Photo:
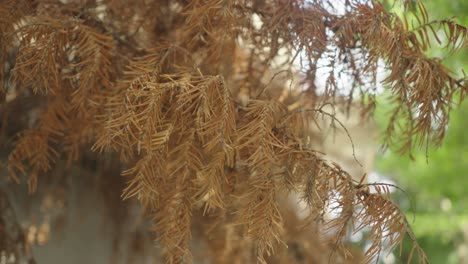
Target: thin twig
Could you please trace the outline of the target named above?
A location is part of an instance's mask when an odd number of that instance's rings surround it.
[[[287,113],[284,117],[294,114],[306,112],[314,112],[322,114],[330,117],[334,121],[335,121],[342,127],[350,141],[352,146],[352,152],[354,160],[361,166],[359,167],[363,167],[362,163],[357,159],[355,152],[355,146],[351,136],[348,130],[342,122],[338,119],[337,119],[335,115],[329,113],[324,111],[320,108],[318,109],[299,109],[293,112]]]

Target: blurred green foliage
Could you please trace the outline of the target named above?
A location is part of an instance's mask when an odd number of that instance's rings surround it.
[[[421,245],[426,251],[432,263],[459,263],[455,258],[456,247],[463,239],[461,232],[464,226],[468,226],[468,133],[466,129],[468,113],[468,103],[466,100],[462,105],[453,110],[445,141],[439,149],[431,149],[427,152],[428,158],[424,149],[413,152],[414,161],[407,156],[401,156],[389,151],[378,157],[377,162],[377,171],[382,174],[395,180],[399,186],[406,190],[407,194],[397,193],[396,198],[408,216],[412,227]],[[385,120],[383,103],[377,112],[378,122],[383,125]],[[405,244],[409,247],[404,249],[402,259],[409,253],[410,242]],[[413,223],[412,214],[416,215]],[[454,262],[447,262],[449,258]]]
[[[463,228],[468,229],[468,103],[466,99],[460,106],[455,103],[451,114],[451,118],[443,145],[437,149],[427,149],[415,150],[412,154],[414,161],[407,155],[401,156],[389,150],[379,155],[376,165],[376,169],[379,173],[396,181],[399,186],[406,190],[407,194],[397,192],[395,196],[402,208],[407,214],[414,232],[420,244],[425,250],[431,263],[462,263],[457,254],[457,249],[460,245],[468,242],[463,236]],[[459,24],[468,25],[468,1],[458,0],[447,1],[443,0],[423,1],[432,20],[453,17]],[[428,56],[444,58],[445,65],[454,71],[458,76],[462,77],[462,69],[467,72],[468,51],[465,49],[457,53],[447,56],[447,52],[437,47],[433,47],[429,52]],[[386,94],[380,96],[375,117],[382,133],[389,119],[389,111],[393,108]],[[398,258],[397,263],[405,263],[406,257],[409,254],[411,243],[407,242],[402,250],[402,256]],[[415,222],[411,222],[413,213],[415,217]],[[391,10],[398,13],[402,10]],[[388,7],[393,8],[389,3]]]

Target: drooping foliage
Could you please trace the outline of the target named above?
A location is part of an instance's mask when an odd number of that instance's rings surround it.
[[[375,106],[374,98],[381,83],[390,90],[396,105],[389,123],[386,136],[388,144],[397,146],[404,152],[427,142],[439,144],[443,138],[454,95],[458,93],[462,99],[467,89],[464,79],[457,79],[437,60],[424,54],[433,39],[445,45],[448,53],[466,47],[467,29],[450,20],[431,21],[421,2],[402,1],[402,5],[419,19],[413,24],[391,12],[380,1],[307,1],[295,0],[225,1],[221,0],[133,1],[104,1],[2,1],[0,8],[0,38],[2,143],[9,151],[7,166],[11,178],[19,182],[26,175],[31,191],[62,159],[73,165],[92,153],[103,159],[110,159],[126,168],[121,174],[129,181],[121,197],[138,199],[152,219],[156,237],[163,248],[167,263],[191,262],[190,240],[192,232],[203,218],[210,223],[211,234],[205,236],[215,259],[230,262],[239,250],[250,253],[242,256],[244,262],[283,261],[293,250],[282,250],[285,244],[301,245],[304,241],[288,236],[288,217],[280,201],[287,193],[295,193],[307,204],[308,216],[298,223],[303,226],[316,226],[316,236],[310,238],[330,244],[330,260],[339,264],[349,253],[346,243],[349,232],[369,227],[371,245],[365,253],[364,261],[370,262],[384,250],[391,250],[400,244],[406,235],[410,236],[422,264],[428,260],[412,234],[405,217],[390,198],[389,185],[367,184],[363,175],[350,175],[319,152],[310,139],[318,118],[326,118],[347,132],[335,115],[324,111],[323,105],[349,109],[351,104],[363,103],[362,117],[371,115]],[[330,209],[339,212],[336,217],[328,218]],[[212,239],[223,241],[222,245],[210,243]],[[231,240],[234,235],[248,240]],[[344,87],[341,83],[343,79],[350,80]],[[377,74],[384,69],[383,79]]]

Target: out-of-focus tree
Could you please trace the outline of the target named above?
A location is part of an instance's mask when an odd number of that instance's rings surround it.
[[[466,250],[466,238],[463,233],[468,225],[468,195],[466,191],[468,187],[467,175],[468,169],[468,135],[466,131],[466,117],[468,113],[468,104],[465,102],[453,111],[447,134],[447,139],[439,149],[427,151],[428,159],[424,150],[413,152],[413,161],[407,156],[401,156],[390,151],[379,157],[377,163],[377,170],[397,181],[399,186],[406,190],[407,194],[400,193],[400,202],[408,215],[415,214],[415,222],[413,223],[416,235],[427,250],[430,258],[435,263],[446,263],[446,259],[451,259],[452,263],[464,263],[462,262],[453,262],[458,259],[456,251]],[[406,257],[410,249],[405,246],[405,253]]]
[[[433,263],[466,263],[468,259],[468,200],[468,146],[468,134],[466,130],[466,118],[468,114],[468,102],[463,102],[459,104],[453,104],[451,118],[447,128],[446,140],[439,149],[422,149],[412,152],[411,156],[400,155],[393,151],[387,151],[377,158],[377,170],[385,175],[397,181],[398,185],[406,190],[407,194],[399,193],[400,203],[406,212],[415,216],[415,233],[425,249]],[[468,25],[468,1],[450,1],[434,0],[427,3],[428,11],[438,19],[451,15],[455,20],[464,25]],[[468,69],[468,53],[466,49],[457,54],[443,57],[445,65],[453,70],[457,75],[462,76]],[[390,101],[383,95],[377,111],[376,119],[382,129],[387,121]],[[442,56],[444,50],[439,47],[434,47],[427,52],[435,57]],[[403,260],[409,253],[411,249],[407,243],[403,248]]]

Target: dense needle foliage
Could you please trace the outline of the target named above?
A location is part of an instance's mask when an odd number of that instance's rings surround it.
[[[372,115],[378,86],[383,85],[391,91],[395,104],[386,135],[386,143],[406,152],[416,146],[439,145],[443,139],[454,97],[458,93],[462,100],[467,89],[464,79],[457,79],[442,65],[441,60],[427,57],[425,53],[432,41],[445,46],[448,53],[466,47],[467,29],[450,20],[431,21],[422,4],[416,1],[396,2],[418,18],[411,22],[388,11],[380,1],[222,0],[179,0],[125,1],[115,0],[93,1],[21,1],[0,1],[1,122],[3,146],[9,150],[7,166],[11,180],[20,181],[25,175],[32,192],[41,181],[41,176],[50,172],[61,159],[75,165],[88,157],[114,162],[126,169],[121,174],[129,181],[121,197],[138,199],[152,219],[156,237],[163,248],[167,263],[191,262],[190,242],[192,231],[202,222],[209,226],[206,237],[208,248],[215,262],[263,262],[293,263],[302,261],[291,252],[299,247],[305,250],[303,237],[287,235],[293,225],[316,230],[310,239],[322,241],[330,247],[329,261],[340,264],[349,253],[346,241],[349,232],[369,228],[370,246],[365,253],[364,262],[371,261],[384,250],[393,250],[408,234],[421,264],[428,261],[415,239],[405,217],[391,199],[388,185],[367,183],[363,175],[350,175],[319,152],[311,140],[318,118],[328,120],[338,129],[348,132],[334,112],[324,111],[325,105],[350,111],[352,104],[362,104],[362,118]],[[307,204],[308,218],[294,220],[281,205],[281,198],[294,192]],[[334,218],[328,217],[331,204],[338,213]],[[350,80],[344,88],[338,81],[343,78]],[[325,77],[317,75],[319,69],[328,71]],[[384,79],[378,76],[384,70]]]

